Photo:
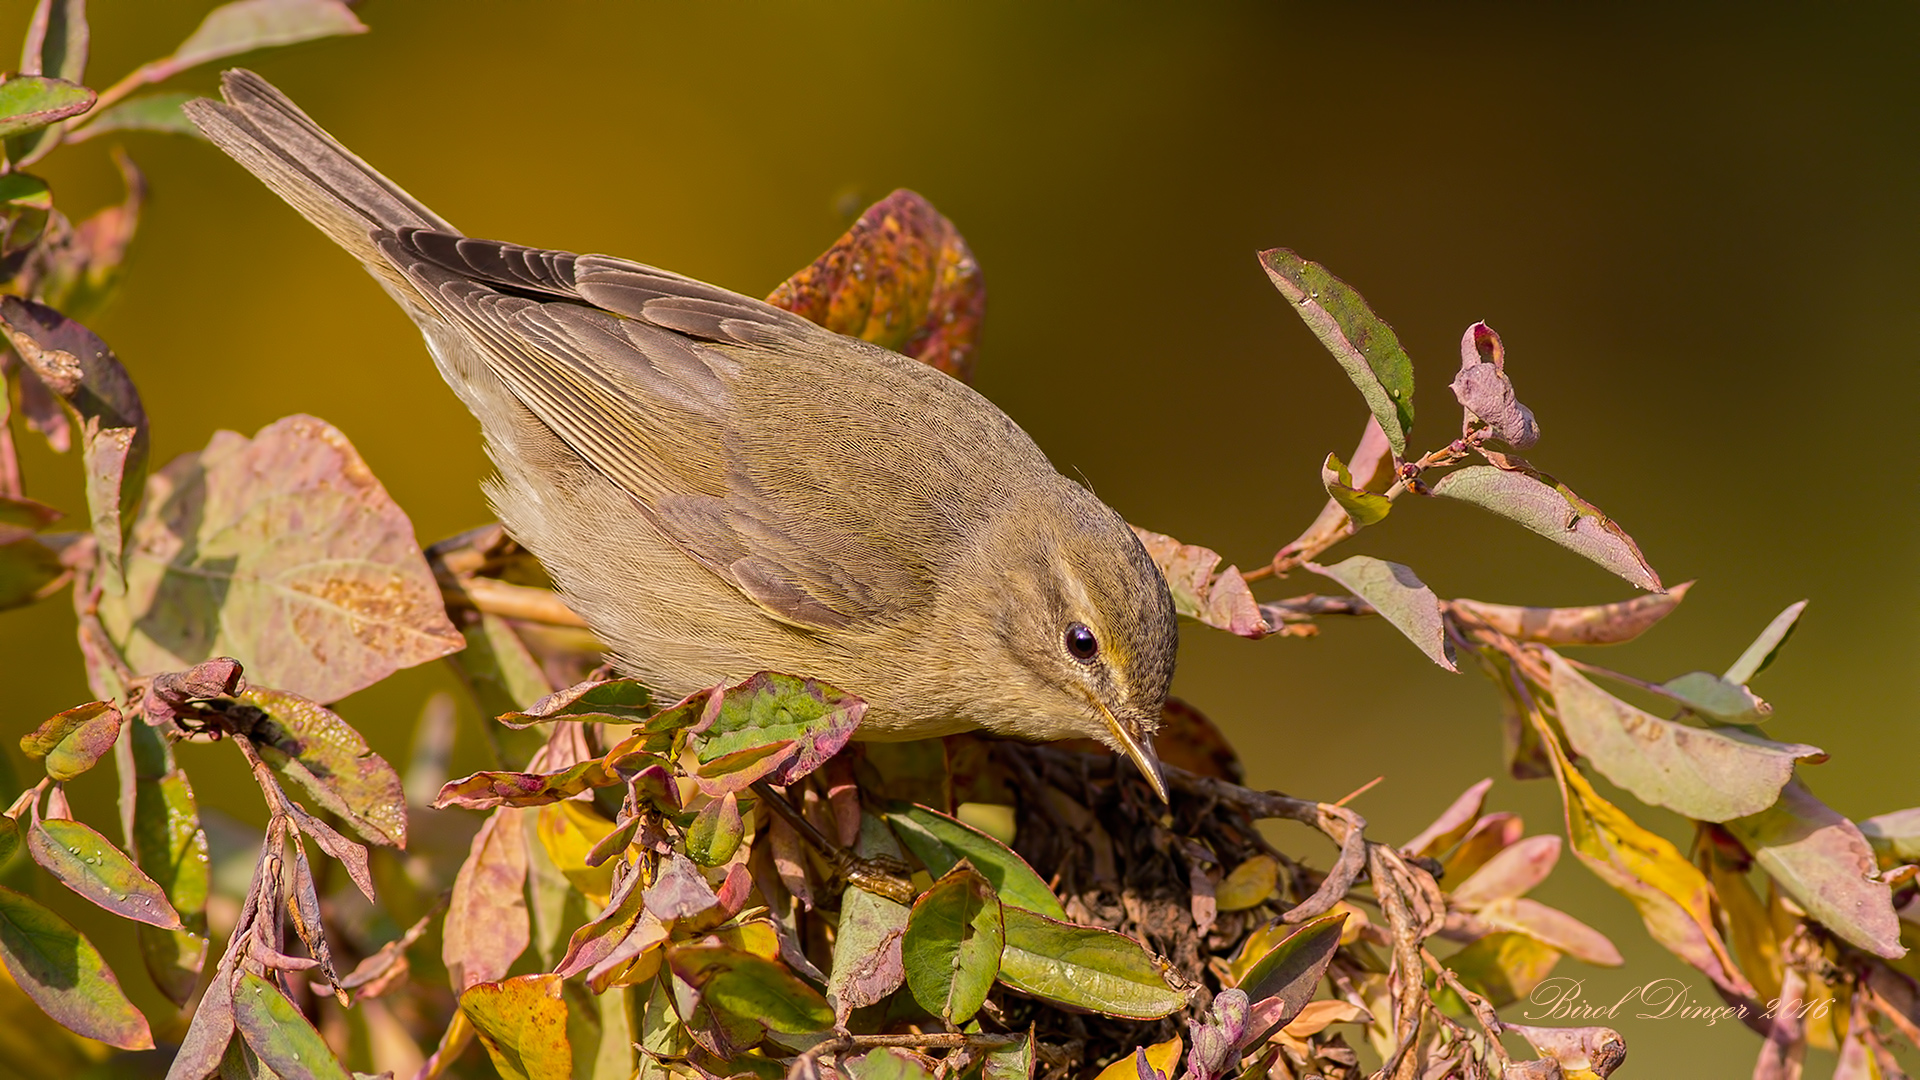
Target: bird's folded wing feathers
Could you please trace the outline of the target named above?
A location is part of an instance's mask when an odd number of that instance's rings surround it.
[[[759,403],[737,393],[739,368],[754,357],[711,345],[761,347],[820,332],[786,312],[690,279],[602,256],[577,256],[417,230],[405,230],[380,240],[389,261],[479,346],[488,366],[523,404],[598,472],[630,494],[663,533],[695,559],[771,614],[798,627],[832,630],[896,618],[928,596],[933,568],[902,561],[884,523],[817,502],[836,493],[809,488],[806,507],[750,468],[729,423]]]

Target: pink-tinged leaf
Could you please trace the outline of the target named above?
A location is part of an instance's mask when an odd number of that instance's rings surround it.
[[[1367,601],[1389,622],[1438,665],[1449,671],[1457,671],[1451,643],[1447,638],[1438,597],[1406,566],[1367,556],[1355,556],[1331,565],[1306,564],[1306,569],[1337,582]]]
[[[501,979],[530,943],[530,921],[525,892],[528,862],[527,843],[520,811],[501,807],[490,816],[473,839],[469,855],[456,875],[443,932],[443,958],[456,990]]]
[[[65,402],[83,426],[83,459],[92,530],[107,577],[109,595],[117,595],[124,561],[124,550],[147,477],[148,431],[144,407],[131,379],[111,350],[91,331],[50,308],[18,297],[0,297],[0,328],[34,377]],[[149,670],[183,667],[187,664],[158,664]]]
[[[156,986],[178,1005],[190,1000],[199,980],[208,950],[206,908],[211,881],[207,842],[188,777],[176,764],[170,744],[158,731],[145,725],[132,725],[115,749],[122,778],[121,809],[128,854],[164,892],[183,923],[182,930],[163,930],[143,924],[136,929],[144,961]]]
[[[740,790],[763,778],[782,786],[792,783],[821,766],[849,742],[865,711],[865,702],[821,682],[764,671],[739,684],[713,693],[691,735],[699,767],[696,779],[709,796]]]
[[[1565,487],[1542,475],[1487,466],[1468,466],[1448,473],[1433,485],[1431,494],[1476,505],[1515,522],[1592,561],[1644,590],[1661,591],[1661,582],[1628,534],[1609,518]]]
[[[20,738],[21,749],[30,758],[44,758],[48,776],[57,781],[67,781],[88,771],[111,749],[118,738],[123,719],[118,709],[108,702],[92,702],[60,713],[46,721],[35,731]]]
[[[1465,880],[1499,852],[1519,841],[1524,833],[1524,821],[1512,812],[1501,811],[1485,815],[1476,821],[1453,849],[1443,853],[1444,879],[1453,882]]]
[[[1515,640],[1561,646],[1608,645],[1631,641],[1677,608],[1694,582],[1685,582],[1666,591],[1611,604],[1564,608],[1524,607],[1492,604],[1460,598],[1448,602],[1452,610],[1466,615]]]
[[[842,908],[831,970],[826,985],[837,1019],[843,1024],[852,1011],[882,1001],[902,985],[906,976],[902,956],[902,938],[909,919],[909,907],[864,889],[846,889],[841,898]],[[904,854],[887,825],[874,815],[863,813],[855,853],[863,858],[904,859]]]
[[[1506,897],[1483,904],[1474,914],[1475,919],[1493,929],[1523,933],[1578,959],[1601,966],[1619,966],[1624,962],[1616,947],[1602,934],[1564,912],[1523,897]]]
[[[1741,685],[1751,682],[1753,677],[1770,665],[1797,625],[1797,621],[1809,602],[1802,600],[1791,605],[1778,615],[1732,666],[1724,673],[1723,678],[1730,683]]]
[[[255,686],[237,695],[237,699],[263,713],[250,735],[261,756],[276,773],[293,781],[317,802],[346,821],[362,838],[372,843],[405,848],[407,835],[407,810],[403,786],[396,771],[381,756],[373,752],[358,732],[333,712],[294,693]]]
[[[534,807],[566,799],[592,788],[614,786],[623,780],[597,757],[551,773],[485,771],[452,781],[443,786],[432,805],[436,809],[455,807],[471,809],[488,809],[496,807]]]
[[[150,479],[145,509],[130,538],[127,595],[102,600],[100,618],[135,670],[176,670],[215,655],[244,656],[253,679],[322,703],[340,699],[397,671],[458,650],[465,642],[448,620],[439,589],[415,541],[411,524],[341,432],[312,417],[293,416],[270,425],[251,440],[230,432],[217,433],[205,450],[175,459]]]
[[[964,382],[972,382],[973,357],[985,308],[985,290],[980,268],[958,230],[918,193],[900,188],[870,207],[825,253],[774,290],[767,301],[838,333],[861,338],[917,359]]]
[[[616,883],[607,905],[598,915],[574,932],[562,957],[552,970],[563,977],[570,977],[600,964],[633,933],[643,917],[651,919],[651,913],[645,911],[643,900],[644,891],[638,885],[640,875],[635,872],[626,875]]]
[[[93,90],[63,79],[39,75],[18,75],[0,82],[0,139],[20,136],[85,112],[92,107],[97,97]]]
[[[249,971],[243,971],[232,997],[234,1023],[250,1049],[279,1076],[287,1080],[350,1080],[348,1075],[311,1023],[274,983]]]
[[[20,73],[28,75],[50,75],[72,82],[82,82],[89,54],[90,32],[85,12],[85,0],[39,0],[35,7],[23,47]]]
[[[646,909],[665,924],[680,919],[691,919],[712,909],[717,903],[717,897],[697,866],[683,855],[671,853],[663,859],[654,882],[645,888],[643,898]]]
[[[0,495],[0,543],[9,543],[32,535],[65,516],[59,510],[33,499]]]
[[[1134,532],[1166,580],[1177,612],[1243,637],[1260,638],[1272,632],[1240,571],[1233,566],[1215,573],[1222,556],[1201,546],[1183,544],[1169,536],[1134,527]]]
[[[222,1059],[236,1031],[233,1015],[233,966],[235,954],[231,953],[220,964],[194,1011],[194,1015],[166,1076],[166,1080],[205,1080],[219,1072]]]
[[[1583,775],[1567,759],[1556,738],[1544,738],[1562,794],[1569,841],[1576,858],[1635,906],[1651,936],[1681,959],[1710,977],[1723,991],[1739,998],[1753,998],[1756,992],[1734,964],[1715,927],[1712,911],[1712,892],[1705,877],[1669,841],[1642,828],[1619,809],[1599,796]]]
[[[262,49],[334,36],[364,33],[368,30],[341,0],[234,0],[212,10],[190,36],[169,57],[150,66],[164,69],[141,81],[156,82],[192,67]]]
[[[1430,856],[1442,854],[1463,838],[1479,817],[1487,794],[1493,783],[1490,777],[1471,785],[1429,826],[1402,847],[1403,853],[1414,856]]]
[[[1357,291],[1319,266],[1286,249],[1278,248],[1260,252],[1259,261],[1276,288],[1291,301],[1297,314],[1334,357],[1357,388],[1385,434],[1396,458],[1406,456],[1406,437],[1414,423],[1414,379],[1412,365],[1390,325],[1377,317]]]
[[[169,930],[183,929],[183,925],[164,892],[125,854],[90,826],[72,820],[39,820],[28,828],[27,845],[34,861],[72,891],[105,910],[128,919]]]
[[[312,838],[321,849],[341,864],[362,894],[371,902],[377,902],[371,877],[367,851],[364,846],[346,838],[323,821],[306,813],[298,804],[290,804],[291,813],[298,831]]]
[[[1872,849],[1858,827],[1812,795],[1797,781],[1787,784],[1776,804],[1751,816],[1726,821],[1724,826],[1750,851],[1763,870],[1812,917],[1850,943],[1882,957],[1898,958],[1907,954],[1900,942],[1900,925],[1887,883],[1878,879],[1878,869]]]
[[[1774,742],[1738,728],[1697,728],[1651,715],[1601,690],[1559,655],[1546,651],[1555,706],[1569,744],[1610,780],[1650,804],[1664,806],[1696,820],[1719,822],[1759,812],[1773,803],[1792,774],[1796,761],[1824,761],[1825,753],[1814,746]]]
[[[126,1050],[152,1049],[154,1045],[145,1017],[127,999],[116,978],[92,943],[57,915],[30,898],[0,886],[0,958],[17,986],[56,1022],[73,1032]]]
[[[1462,365],[1450,388],[1466,414],[1462,434],[1469,434],[1475,421],[1486,426],[1489,438],[1518,450],[1525,450],[1539,440],[1539,427],[1532,411],[1518,401],[1512,384],[1504,370],[1504,351],[1499,335],[1483,323],[1476,323],[1466,331],[1461,344]]]
[[[176,724],[183,717],[195,717],[207,699],[232,697],[244,691],[243,667],[230,657],[216,657],[196,665],[188,671],[156,674],[150,678],[141,699],[139,709],[148,725]]]
[[[458,1005],[479,1036],[500,1075],[508,1080],[571,1080],[575,1052],[567,1037],[567,1005],[562,995],[562,978],[553,974],[537,974],[475,984],[461,992]]]
[[[1522,896],[1543,881],[1549,875],[1561,852],[1562,838],[1552,835],[1541,835],[1524,839],[1503,849],[1449,892],[1451,904],[1471,912],[1498,899]]]
[[[655,714],[651,694],[641,682],[627,677],[603,680],[588,680],[547,695],[522,712],[505,713],[496,719],[510,728],[522,729],[536,724],[558,720],[623,724],[640,723]]]

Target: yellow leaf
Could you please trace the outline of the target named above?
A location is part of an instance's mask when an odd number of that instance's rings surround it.
[[[1010,846],[1014,843],[1016,832],[1014,808],[1006,805],[972,802],[964,802],[956,806],[954,816],[960,821]]]
[[[1276,920],[1251,932],[1229,963],[1230,985],[1238,986],[1255,964],[1291,933],[1296,927],[1284,925]]]
[[[1284,1031],[1291,1036],[1302,1039],[1315,1034],[1334,1023],[1365,1022],[1371,1020],[1371,1015],[1364,1009],[1350,1002],[1338,1000],[1316,1000],[1306,1004],[1298,1015],[1286,1025]]]
[[[613,824],[598,813],[590,803],[576,800],[564,800],[539,807],[537,833],[551,860],[571,884],[599,908],[604,908],[609,901],[615,862],[611,859],[597,867],[586,866],[585,858],[595,845],[613,829]]]
[[[1177,1036],[1170,1040],[1141,1049],[1110,1064],[1097,1075],[1096,1080],[1136,1080],[1139,1074],[1136,1058],[1144,1054],[1149,1068],[1163,1076],[1172,1077],[1183,1048],[1183,1040]]]
[[[1273,896],[1278,884],[1278,864],[1270,855],[1261,854],[1248,859],[1233,870],[1216,888],[1215,894],[1219,912],[1229,912],[1252,908]]]

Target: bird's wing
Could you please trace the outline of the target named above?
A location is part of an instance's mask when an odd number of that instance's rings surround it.
[[[928,517],[943,513],[942,496],[911,475],[888,483],[883,497],[874,488],[897,470],[922,469],[894,437],[925,406],[908,378],[904,397],[879,385],[850,399],[821,389],[816,375],[856,360],[832,354],[842,340],[780,309],[678,275],[610,258],[544,251],[420,230],[403,230],[380,239],[382,250],[444,317],[460,325],[513,395],[599,473],[622,488],[676,545],[775,617],[803,628],[838,630],[869,622],[892,622],[930,597],[936,568],[918,556]]]

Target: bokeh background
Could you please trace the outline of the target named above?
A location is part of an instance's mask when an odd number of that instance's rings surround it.
[[[638,258],[759,296],[815,256],[862,206],[899,185],[919,189],[960,226],[983,265],[991,298],[977,386],[1132,520],[1258,566],[1317,512],[1321,457],[1350,449],[1366,416],[1359,398],[1258,269],[1257,249],[1288,245],[1345,277],[1393,324],[1417,364],[1421,449],[1457,434],[1449,381],[1464,327],[1483,318],[1504,335],[1512,376],[1546,432],[1532,457],[1626,525],[1667,581],[1701,580],[1676,617],[1605,661],[1653,679],[1725,666],[1782,606],[1811,598],[1800,633],[1756,688],[1777,706],[1771,732],[1833,753],[1805,779],[1840,811],[1858,818],[1920,802],[1913,416],[1920,393],[1920,10],[1910,4],[1788,5],[769,3],[663,4],[618,0],[371,0],[358,9],[373,33],[265,54],[251,62],[363,155],[469,233]],[[138,378],[152,416],[155,462],[297,411],[322,416],[347,432],[428,542],[486,520],[477,428],[436,376],[411,326],[357,267],[250,178],[199,141],[142,134],[119,140],[147,172],[153,193],[120,298],[93,322]],[[1380,622],[1332,623],[1318,639],[1245,642],[1189,625],[1175,691],[1209,713],[1239,746],[1254,784],[1330,800],[1383,776],[1356,804],[1382,839],[1406,839],[1471,782],[1500,771],[1496,700],[1480,678],[1440,672]],[[1389,521],[1338,550],[1406,561],[1442,595],[1551,605],[1622,599],[1632,588],[1534,536],[1466,507],[1407,499]],[[0,615],[1,749],[22,769],[14,738],[87,695],[64,601]],[[1629,958],[1617,971],[1562,964],[1603,1001],[1656,978],[1677,977],[1711,1000],[1708,984],[1648,942],[1630,908],[1568,857],[1539,895],[1609,932]],[[1621,1017],[1634,1075],[1746,1076],[1758,1042],[1737,1024]],[[210,3],[95,0],[92,80],[99,86],[185,37]],[[341,707],[387,756],[403,759],[423,699],[454,682],[437,664],[399,676]],[[58,154],[48,175],[69,213],[119,198],[104,140]],[[229,752],[185,750],[204,803],[245,822],[262,817]],[[30,491],[77,511],[77,465],[24,438]],[[1561,829],[1552,785],[1499,781],[1490,800],[1543,832]],[[81,816],[111,820],[109,778],[76,784]],[[26,24],[27,0],[0,1],[0,50]],[[104,917],[81,925],[112,949],[132,938]],[[1681,839],[1675,818],[1627,800],[1636,817]],[[1325,844],[1302,830],[1279,839],[1325,864]],[[1298,578],[1259,587],[1269,597],[1317,587]],[[210,90],[211,70],[180,82]]]

